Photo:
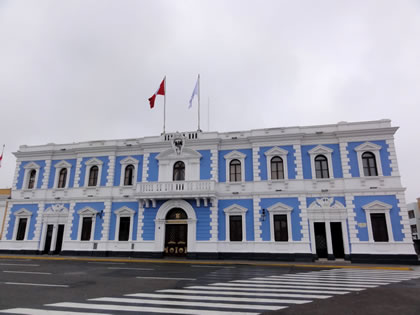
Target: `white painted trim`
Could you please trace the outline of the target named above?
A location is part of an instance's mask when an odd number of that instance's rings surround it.
[[[120,161],[121,167],[120,182],[120,186],[131,187],[135,186],[137,182],[137,178],[139,161],[136,159],[130,156],[129,156]],[[129,165],[133,165],[134,168],[133,173],[133,177],[132,179],[133,185],[124,185],[125,173],[126,167]]]
[[[277,202],[277,203],[267,208],[268,213],[269,211],[270,217],[270,240],[275,243],[274,222],[274,215],[278,215],[285,214],[287,215],[288,239],[288,243],[292,241],[292,232],[291,217],[291,213],[293,210],[293,208],[281,202]]]
[[[377,243],[374,241],[373,234],[373,230],[371,220],[371,214],[374,213],[380,213],[385,214],[386,223],[388,236],[389,240],[388,242],[394,242],[394,238],[393,233],[390,216],[390,210],[392,209],[392,205],[377,200],[370,203],[361,207],[365,211],[367,222],[367,224],[369,240],[371,242]],[[378,242],[381,243],[388,243],[386,242]]]
[[[31,189],[29,190],[37,189],[38,179],[40,171],[41,166],[38,164],[34,162],[30,162],[23,167],[25,169],[24,173],[24,177],[23,182],[22,189]],[[29,174],[31,170],[35,170],[36,172],[34,184],[34,187],[32,188],[28,188],[29,180]]]
[[[99,212],[90,207],[85,207],[76,212],[79,214],[78,234],[78,236],[77,240],[83,242],[93,241],[94,240],[94,236],[96,223],[96,216]],[[85,241],[81,241],[82,225],[84,216],[85,217],[92,217],[92,222],[90,239]]]
[[[62,168],[63,170],[63,168],[67,169],[67,173],[65,187],[59,188],[60,189],[68,188],[69,186],[70,174],[72,165],[69,163],[63,160],[54,165],[55,169],[55,173],[54,180],[53,188],[58,188],[59,178],[59,174]]]
[[[101,182],[102,171],[103,163],[102,161],[96,158],[92,158],[85,162],[85,172],[84,187],[99,187]],[[89,177],[90,171],[93,166],[97,166],[98,168],[98,175],[97,182],[96,186],[88,186],[89,181]]]
[[[28,239],[28,235],[30,227],[31,218],[33,214],[32,212],[24,208],[22,208],[17,211],[13,213],[15,217],[15,221],[14,225],[13,236],[12,240],[16,240],[18,227],[20,219],[22,219],[26,218],[27,220],[25,231],[25,233],[23,241],[25,241]]]
[[[266,157],[267,171],[267,179],[269,180],[273,180],[271,177],[272,172],[271,171],[271,159],[276,156],[278,156],[282,159],[283,163],[283,165],[284,179],[279,179],[282,180],[287,180],[288,178],[288,165],[287,156],[289,152],[286,150],[278,147],[274,147],[264,153]]]
[[[226,241],[231,241],[230,238],[230,216],[237,215],[241,215],[242,219],[242,242],[246,242],[246,213],[248,209],[237,204],[233,204],[223,210],[225,214],[226,232]],[[233,242],[237,243],[237,240]]]
[[[362,177],[375,177],[373,176],[365,176],[364,173],[362,157],[363,153],[368,152],[370,152],[374,154],[376,162],[378,174],[378,176],[383,176],[382,166],[381,162],[380,153],[381,146],[375,144],[370,142],[366,142],[354,148],[357,154],[358,165],[359,169],[359,176]]]
[[[116,216],[115,234],[114,239],[115,241],[119,241],[120,222],[120,218],[123,217],[130,217],[129,237],[128,241],[132,241],[132,237],[134,221],[135,210],[129,208],[125,206],[124,206],[113,212]]]
[[[316,156],[320,155],[324,155],[327,159],[329,175],[328,179],[329,178],[334,178],[334,173],[332,159],[332,153],[334,150],[322,145],[319,145],[308,151],[309,155],[310,155],[311,169],[312,179],[318,179],[320,178],[316,178],[315,161]]]
[[[245,182],[245,162],[246,154],[244,154],[238,151],[234,150],[224,155],[224,157],[226,165],[226,182],[230,182],[235,183]],[[237,182],[230,181],[230,162],[235,159],[239,160],[241,164],[241,181],[237,181]]]

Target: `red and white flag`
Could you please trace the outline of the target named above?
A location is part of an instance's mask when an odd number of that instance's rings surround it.
[[[2,154],[1,152],[0,159],[0,168],[1,166],[2,159],[3,157],[4,149],[5,145],[3,145]]]
[[[155,107],[154,106],[155,100],[157,95],[164,95],[165,97],[165,92],[166,76],[165,76],[158,89],[154,95],[148,99],[150,104],[150,107],[151,109]]]

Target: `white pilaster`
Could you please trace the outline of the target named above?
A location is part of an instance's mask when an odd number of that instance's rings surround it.
[[[215,241],[214,242],[218,241],[218,200],[215,198],[214,197],[211,201],[211,205],[210,209],[211,213],[210,216],[211,220],[210,224],[211,226],[210,234],[211,232],[211,241]]]
[[[82,158],[80,157],[77,158],[75,174],[74,185],[75,188],[78,188],[79,186],[80,175],[81,169]]]
[[[340,152],[341,162],[343,173],[343,177],[346,178],[351,178],[350,169],[348,154],[347,147],[348,143],[346,142],[340,142],[339,144]]]
[[[43,215],[45,207],[45,203],[42,202],[38,204],[38,208],[36,220],[35,225],[34,235],[34,239],[32,240],[36,241],[40,240],[41,231],[43,219]]]
[[[50,252],[54,252],[56,248],[57,236],[58,229],[58,225],[56,222],[53,226],[53,231],[51,244],[50,248]]]
[[[143,159],[142,179],[142,182],[147,182],[147,178],[149,167],[149,158],[150,154],[149,153],[145,153]]]
[[[216,149],[212,149],[211,152],[211,180],[218,182],[218,150]]]
[[[137,225],[138,223],[137,230],[137,241],[143,241],[143,228],[144,222],[143,224],[144,216],[144,203],[141,201],[139,201],[138,220]]]
[[[296,165],[295,169],[296,175],[296,179],[303,179],[303,168],[302,163],[301,146],[299,145],[293,145],[293,146],[295,153],[295,161]]]
[[[109,233],[111,217],[111,210],[112,202],[110,201],[105,201],[104,204],[103,220],[103,224],[101,234],[101,241],[108,241],[109,239]]]
[[[12,189],[15,190],[17,189],[17,183],[20,167],[22,162],[21,161],[17,161],[15,170],[14,174],[13,181]]]
[[[46,160],[45,164],[44,173],[43,175],[41,189],[47,189],[48,187],[48,183],[51,167],[51,159],[47,160]]]
[[[301,219],[301,232],[302,236],[301,241],[303,242],[307,242],[309,245],[309,238],[308,219],[307,210],[306,197],[304,196],[299,196],[298,200],[299,200],[300,215],[299,215]]]
[[[114,181],[115,167],[115,162],[116,158],[115,155],[111,155],[110,154],[109,159],[107,174],[107,179],[106,186],[113,186]]]
[[[327,249],[328,255],[333,255],[332,237],[331,236],[331,228],[330,221],[325,221],[326,234],[327,244]]]
[[[74,223],[73,217],[75,210],[75,202],[70,202],[69,208],[69,212],[67,221],[66,225],[67,231],[65,231],[64,238],[64,240],[70,241],[71,239],[71,235],[73,227],[73,223]]]
[[[411,232],[408,215],[408,211],[405,199],[405,195],[404,192],[399,192],[396,196],[398,200],[398,204],[396,205],[400,208],[399,214],[401,218],[400,223],[403,227],[402,232],[404,235],[403,241],[406,242],[412,242],[412,237]]]
[[[253,167],[254,181],[261,181],[260,173],[260,169],[259,152],[260,147],[253,146],[252,150],[253,158]],[[268,170],[267,171],[268,173]]]
[[[354,201],[354,196],[351,194],[346,194],[345,197],[346,206],[347,212],[347,216],[349,231],[348,231],[350,238],[350,243],[358,243],[359,241],[357,234],[358,234],[357,225],[355,218],[356,217]]]
[[[260,209],[261,211],[260,204],[261,199],[258,197],[254,197],[253,200],[254,221],[254,235],[255,241],[262,241],[262,236],[261,238],[262,231],[261,227],[262,223],[260,219],[261,218],[261,214]],[[268,216],[269,214],[267,213],[266,215]]]
[[[391,176],[400,176],[399,170],[396,153],[394,142],[395,141],[391,139],[387,139],[386,142],[388,146],[388,148],[387,150],[389,154],[389,158],[391,162],[390,166],[391,166],[392,171],[391,172]]]

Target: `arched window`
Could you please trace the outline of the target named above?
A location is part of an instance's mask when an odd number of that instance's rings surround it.
[[[98,176],[99,169],[98,166],[95,165],[90,168],[89,177],[88,186],[97,186]]]
[[[235,159],[230,162],[230,181],[233,182],[241,181],[241,163],[239,160]]]
[[[29,174],[29,176],[27,188],[29,189],[33,189],[35,186],[36,170],[32,169]]]
[[[124,185],[129,186],[133,185],[133,184],[134,166],[130,164],[131,165],[127,165],[125,169],[124,180]]]
[[[166,220],[173,220],[188,219],[188,217],[184,210],[180,208],[174,208],[169,211],[166,216]]]
[[[57,187],[60,188],[65,188],[67,176],[67,170],[68,169],[64,168],[60,170],[59,174],[58,185]]]
[[[176,181],[184,181],[185,179],[185,166],[184,162],[180,161],[179,161],[174,164],[173,173],[173,180]]]
[[[362,160],[363,166],[364,176],[378,176],[377,166],[375,156],[373,153],[369,152],[366,152],[362,154]]]
[[[271,159],[271,179],[273,180],[284,179],[284,173],[283,160],[281,157],[277,156],[276,156]]]
[[[315,157],[315,164],[316,178],[329,178],[328,162],[326,157],[323,155],[319,155]]]

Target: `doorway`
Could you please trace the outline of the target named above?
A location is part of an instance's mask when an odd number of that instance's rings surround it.
[[[168,212],[166,216],[165,235],[165,244],[164,249],[165,255],[172,256],[185,256],[187,252],[187,237],[188,225],[186,222],[187,216],[184,210],[180,208],[174,208]]]
[[[326,236],[326,232],[325,223],[323,222],[315,222],[314,225],[315,242],[316,246],[316,253],[319,259],[320,258],[328,258],[327,241]]]
[[[335,258],[343,258],[345,257],[344,252],[344,246],[343,239],[342,226],[341,222],[331,222],[331,235],[333,251],[333,254]]]
[[[59,224],[61,225],[58,225],[57,237],[55,250],[54,253],[55,254],[60,254],[62,247],[63,238],[64,230],[64,224]]]
[[[45,243],[44,247],[43,254],[49,254],[51,246],[53,231],[53,227],[55,227],[51,224],[48,224],[47,227]]]

